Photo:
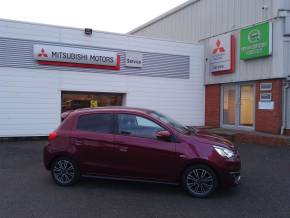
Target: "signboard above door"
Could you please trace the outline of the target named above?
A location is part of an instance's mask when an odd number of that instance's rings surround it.
[[[87,49],[82,49],[78,48],[57,46],[43,45],[38,44],[33,46],[33,57],[37,60],[39,64],[60,66],[75,67],[92,68],[103,69],[120,70],[120,56],[115,52]]]
[[[234,72],[235,62],[235,37],[229,33],[227,34],[220,35],[218,36],[210,39],[209,42],[209,71],[215,75],[218,75],[226,73],[232,73]]]
[[[272,54],[272,23],[270,22],[266,22],[268,23],[264,23],[247,28],[241,30],[240,35],[240,58],[241,60],[245,60],[263,57],[268,56]]]
[[[127,51],[125,54],[125,66],[127,67],[142,68],[143,66],[143,57],[142,53],[138,52],[131,52]]]

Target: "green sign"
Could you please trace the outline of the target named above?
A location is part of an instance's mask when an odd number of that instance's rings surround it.
[[[243,60],[251,59],[256,58],[268,56],[272,54],[272,23],[270,22],[269,22],[257,25],[244,29],[241,30],[240,35],[240,59]]]

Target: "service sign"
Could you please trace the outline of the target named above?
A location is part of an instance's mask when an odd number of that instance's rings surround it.
[[[241,60],[245,60],[268,56],[272,54],[272,23],[270,22],[269,22],[257,25],[244,29],[241,30],[240,35],[240,58]]]
[[[209,60],[209,68],[210,72],[215,74],[218,73],[232,73],[234,72],[235,52],[235,40],[234,36],[229,33],[230,34],[224,34],[210,39],[209,42],[210,55]]]
[[[55,46],[45,45],[40,45],[38,44],[33,46],[33,53],[34,57],[38,62],[39,64],[54,65],[62,66],[81,67],[93,68],[104,69],[108,69],[119,70],[120,66],[120,58],[116,52],[112,52],[97,50],[84,49],[68,47]]]
[[[143,57],[142,53],[136,52],[126,52],[125,58],[126,62],[125,60],[125,66],[128,67],[142,68],[143,66]]]

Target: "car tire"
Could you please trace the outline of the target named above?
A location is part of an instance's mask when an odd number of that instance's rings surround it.
[[[188,167],[185,171],[182,178],[182,185],[183,187],[191,196],[200,198],[204,198],[208,197],[212,194],[214,193],[218,186],[218,179],[216,173],[209,167],[205,165],[197,164],[199,165],[193,165]]]
[[[51,174],[53,179],[55,183],[61,186],[70,186],[76,183],[79,179],[79,170],[77,165],[75,161],[70,158],[66,157],[58,157],[60,158],[56,158],[52,163],[51,168]]]

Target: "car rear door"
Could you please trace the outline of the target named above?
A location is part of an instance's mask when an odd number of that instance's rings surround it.
[[[118,150],[114,143],[114,115],[111,113],[95,113],[93,114],[86,114],[80,115],[77,119],[76,127],[74,131],[72,131],[71,138],[71,142],[75,151],[82,172],[86,174],[99,174],[97,175],[111,174],[111,172],[114,160],[116,158],[114,155]]]
[[[135,177],[135,178],[174,181],[178,176],[176,164],[178,160],[178,156],[176,155],[175,148],[176,144],[174,142],[157,139],[155,133],[165,129],[152,120],[141,116],[129,114],[117,114],[117,120],[118,126],[115,138],[115,143],[119,148],[119,152],[120,154],[117,163],[124,176]]]

